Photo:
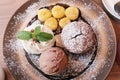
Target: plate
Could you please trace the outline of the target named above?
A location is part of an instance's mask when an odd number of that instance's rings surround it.
[[[32,17],[35,17],[37,12],[39,8],[47,6],[54,5],[59,3],[61,4],[65,4],[70,6],[74,6],[80,9],[81,13],[81,16],[90,24],[96,35],[97,42],[97,46],[96,55],[91,65],[81,74],[73,79],[71,80],[103,80],[106,78],[110,71],[115,59],[116,51],[116,38],[114,30],[112,25],[109,19],[103,10],[97,5],[92,1],[88,0],[55,0],[30,0],[18,9],[11,19],[8,24],[4,35],[3,46],[3,54],[5,58],[5,61],[10,71],[15,79],[16,80],[48,80],[48,78],[44,76],[40,72],[36,66],[32,65],[32,62],[28,60],[28,58],[25,53],[20,42],[16,37],[16,35],[19,31],[24,29],[28,24],[30,20],[34,21],[34,18]],[[67,80],[69,80],[68,78]]]
[[[118,2],[120,1],[118,0],[102,0],[103,5],[108,13],[114,18],[120,22],[120,17],[116,11],[115,12],[114,5]]]

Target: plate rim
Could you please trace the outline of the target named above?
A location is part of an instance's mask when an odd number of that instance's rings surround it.
[[[10,19],[4,32],[3,45],[4,45],[5,33],[6,33],[9,22],[11,21],[14,15],[18,12],[20,8],[28,2],[29,1],[26,2],[19,7],[18,9],[13,15]],[[105,78],[108,76],[109,72],[110,72],[115,60],[115,58],[114,56],[114,60],[113,60],[111,68],[110,68],[108,73]],[[116,40],[116,36],[114,36],[115,38],[115,45],[117,46]],[[112,27],[115,35],[115,32],[113,26]],[[116,49],[115,48],[115,53],[116,53]],[[95,1],[94,3],[96,4]],[[100,8],[102,9],[101,6]],[[110,20],[109,22],[111,23]],[[97,6],[99,6],[98,4]],[[116,48],[118,47],[114,47]],[[4,50],[2,51],[4,52]],[[3,54],[4,54],[5,53],[3,53]]]

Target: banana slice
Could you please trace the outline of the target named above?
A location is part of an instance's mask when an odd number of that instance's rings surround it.
[[[61,34],[57,34],[59,35],[55,35],[55,37],[54,37],[56,42],[56,46],[63,47],[64,47],[61,39]]]
[[[52,13],[55,18],[62,18],[65,14],[65,8],[61,6],[57,5],[52,8]]]
[[[29,41],[25,40],[22,40],[22,43],[23,47],[28,53],[33,54],[39,54],[46,50],[50,48],[54,45],[55,41],[54,36],[53,39],[47,42],[37,42],[32,39],[28,40]],[[53,34],[52,30],[47,27],[43,26],[44,25],[39,24],[40,27],[41,25],[41,30],[42,32],[46,32],[52,34],[53,36]],[[25,28],[24,30],[29,31],[34,30],[36,26],[38,26],[38,24],[36,25],[32,25],[30,26]]]
[[[59,21],[59,24],[62,29],[63,27],[64,29],[64,26],[68,24],[69,22],[70,24],[70,19],[66,17],[62,19]]]
[[[48,19],[45,21],[45,26],[46,26],[53,30],[56,30],[58,26],[58,23],[56,19],[52,17]]]
[[[50,11],[50,10],[43,8],[45,9],[40,9],[38,12],[38,18],[40,21],[44,21],[51,17],[52,15]]]
[[[72,20],[73,20],[77,19],[79,15],[79,11],[78,8],[74,7],[68,7],[65,12],[66,17],[67,17]]]

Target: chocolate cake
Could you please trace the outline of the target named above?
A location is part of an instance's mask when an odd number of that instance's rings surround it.
[[[65,29],[64,27],[61,34],[61,38],[66,49],[71,52],[77,54],[79,54],[86,53],[88,50],[93,49],[94,46],[96,42],[95,35],[91,27],[86,23],[82,21],[77,21],[79,22],[75,21],[77,22],[73,22],[65,26]]]

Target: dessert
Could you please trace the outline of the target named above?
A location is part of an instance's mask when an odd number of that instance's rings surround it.
[[[69,19],[74,20],[78,18],[79,14],[79,10],[75,7],[68,7],[65,12],[65,14]]]
[[[67,25],[69,22],[70,24],[70,19],[66,17],[64,18],[62,18],[59,22],[60,27],[62,28],[66,27],[64,26]]]
[[[44,21],[51,17],[52,15],[50,11],[51,10],[49,10],[45,8],[44,9],[40,9],[38,12],[38,18],[40,21]]]
[[[3,42],[3,48],[5,59],[6,62],[10,71],[16,80],[67,80],[92,80],[96,79],[97,80],[101,80],[106,77],[110,69],[112,64],[115,57],[115,56],[116,55],[111,53],[115,53],[115,38],[114,31],[111,24],[106,15],[98,6],[97,8],[93,1],[87,0],[50,0],[44,1],[46,0],[41,0],[35,1],[37,0],[33,0],[31,1],[27,1],[29,2],[20,8],[15,14],[10,21],[6,30]],[[56,47],[60,46],[60,48],[61,49],[65,51],[63,52],[67,55],[68,61],[68,63],[65,69],[59,73],[51,74],[50,73],[44,74],[41,69],[40,66],[39,60],[40,60],[42,54],[29,54],[26,50],[23,50],[23,46],[21,46],[21,40],[19,40],[15,37],[16,33],[22,29],[32,26],[30,25],[36,21],[40,22],[34,26],[35,28],[34,30],[28,31],[23,30],[22,35],[22,40],[24,41],[28,41],[32,39],[33,41],[38,43],[42,42],[48,42],[52,40],[54,37],[54,45],[48,49]],[[64,45],[61,46],[59,45],[64,42],[61,40],[61,36],[60,36],[62,31],[66,26],[75,22],[77,23],[81,21],[86,24],[91,28],[92,27],[95,32],[96,36],[96,39],[94,47],[85,52],[82,52],[85,54],[79,53],[81,55],[71,52]],[[45,25],[45,21],[52,17],[56,19],[58,23],[64,18],[68,18],[64,13],[64,16],[60,18],[55,18],[52,13],[52,8],[58,5],[64,7],[65,10],[69,8],[70,7],[75,7],[77,8],[79,12],[79,16],[75,19],[73,20],[69,18],[70,21],[69,23],[65,24],[65,26],[61,27],[59,23],[58,26],[55,30],[53,30],[46,26]],[[50,11],[51,16],[43,21],[39,19],[37,14],[37,12],[42,9],[46,9]],[[51,30],[54,35],[52,35],[52,37],[44,36],[42,35],[49,32],[46,32],[38,35],[40,28],[38,28],[38,25],[42,25],[44,28],[44,26],[50,29]],[[102,72],[105,74],[101,75],[101,73]],[[67,35],[70,32],[66,32]],[[44,51],[41,51],[41,53],[44,53]],[[30,6],[27,8],[28,4]],[[49,36],[50,36],[49,34],[45,34]],[[62,25],[65,22],[63,21]],[[45,51],[49,50],[47,49]],[[73,11],[75,10],[70,10]]]
[[[75,22],[69,23],[69,24],[64,27],[66,28],[63,28],[61,35],[61,40],[62,40],[64,45],[66,49],[73,53],[79,54],[84,53],[93,48],[93,47],[95,43],[95,36],[92,30],[89,25],[82,21],[77,21],[79,22]]]
[[[52,6],[52,9],[50,9],[44,8],[39,10],[38,13],[38,20],[39,18],[40,22],[43,22],[45,26],[46,26],[53,30],[54,31],[59,27],[64,28],[65,26],[66,25],[72,21],[70,20],[74,20],[78,19],[79,15],[79,10],[75,7],[68,7],[67,9],[62,6],[58,5]]]
[[[68,60],[66,55],[62,49],[56,47],[52,47],[54,48],[51,48],[47,50],[42,53],[39,59],[40,67],[43,72],[50,75],[55,75],[60,73],[63,72],[67,65],[67,61],[68,63],[67,59]]]
[[[52,13],[55,18],[62,18],[65,14],[65,8],[62,6],[57,5],[52,8]]]
[[[36,36],[32,34],[33,37],[33,38],[25,40],[21,40],[23,47],[28,53],[33,54],[39,54],[43,52],[41,51],[44,51],[49,48],[53,46],[55,41],[54,38],[51,38],[53,39],[46,41],[48,40],[43,39],[46,37],[44,36],[40,38],[39,37],[35,37],[40,39],[37,39],[40,41],[37,41],[34,37]],[[37,22],[34,22],[33,24],[33,25],[30,26],[25,28],[24,31],[30,31],[28,33],[32,32],[33,33],[35,30],[36,26],[41,27],[41,31],[42,31],[40,35],[39,35],[40,37],[42,33],[43,35],[43,32],[46,32],[52,34],[53,37],[53,32],[52,33],[51,29],[48,29],[50,28],[43,26],[45,25],[38,24],[34,24],[35,23]],[[39,30],[38,28],[37,30]]]
[[[33,67],[37,69],[40,73],[41,74],[47,78],[53,80],[55,79],[60,80],[66,80],[71,79],[81,74],[82,74],[83,70],[85,70],[87,69],[89,65],[91,65],[94,59],[95,55],[94,53],[96,48],[95,47],[96,40],[95,37],[94,33],[91,27],[80,15],[80,11],[77,7],[57,4],[55,5],[48,6],[40,8],[39,8],[37,16],[36,16],[28,23],[28,27],[27,27],[17,35],[18,38],[22,40],[23,48],[25,49],[27,57],[26,57],[29,63],[30,62]],[[84,62],[82,58],[83,52],[84,54],[84,58],[86,58],[87,63]],[[32,58],[36,57],[35,58],[35,59]],[[78,54],[80,55],[75,55]]]
[[[60,47],[64,47],[62,42],[60,34],[56,35],[55,34],[55,38],[54,36],[56,42],[56,46]]]
[[[53,17],[50,18],[45,21],[45,25],[51,29],[54,30],[56,30],[58,26],[58,24],[57,20]]]

